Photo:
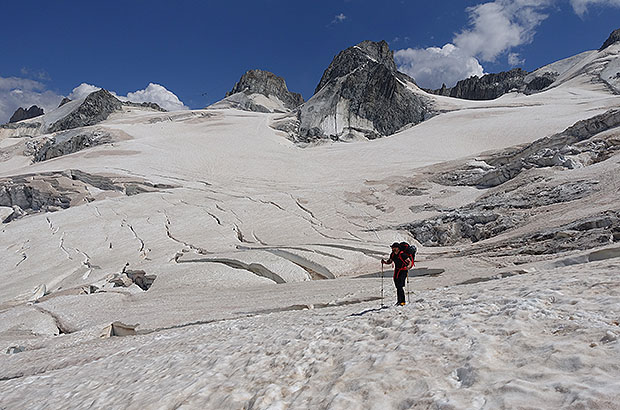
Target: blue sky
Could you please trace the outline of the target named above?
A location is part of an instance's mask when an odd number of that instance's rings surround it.
[[[5,2],[2,6],[3,19],[0,29],[0,122],[5,122],[18,104],[52,105],[59,96],[80,95],[74,88],[83,83],[112,90],[122,97],[128,95],[167,99],[180,107],[201,108],[222,98],[247,69],[262,68],[284,77],[291,91],[300,92],[307,99],[311,96],[324,70],[338,52],[363,40],[386,40],[396,52],[398,65],[423,86],[433,87],[475,74],[503,71],[516,66],[529,70],[584,51],[598,48],[613,30],[620,28],[620,0],[587,0],[403,1],[399,0],[367,1],[360,0],[302,1],[265,0],[261,1],[101,1],[35,1]]]

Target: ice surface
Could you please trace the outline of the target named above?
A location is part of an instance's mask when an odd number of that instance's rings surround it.
[[[620,97],[595,77],[611,79],[615,65],[612,54],[587,54],[564,72],[566,81],[544,92],[528,96],[512,93],[492,101],[469,101],[433,96],[439,116],[380,140],[298,147],[269,126],[280,115],[223,108],[165,113],[130,108],[114,114],[97,127],[123,137],[112,143],[31,165],[19,142],[1,139],[0,177],[30,180],[33,175],[76,169],[95,175],[150,184],[150,192],[130,195],[123,191],[89,188],[91,196],[67,209],[31,215],[0,226],[0,408],[459,408],[617,408],[615,397],[620,389],[618,259],[611,246],[598,256],[572,251],[559,254],[500,257],[494,249],[504,243],[600,212],[617,210],[618,154],[611,151],[609,160],[578,169],[528,170],[521,182],[552,183],[596,180],[600,189],[584,200],[522,211],[532,220],[510,232],[476,245],[464,244],[440,248],[420,247],[416,268],[411,274],[411,305],[379,311],[382,285],[387,305],[395,299],[389,266],[381,275],[380,259],[387,256],[391,242],[416,239],[396,226],[476,202],[486,192],[473,187],[444,186],[433,179],[457,164],[488,168],[483,153],[535,141],[618,106]],[[83,291],[125,269],[139,269],[157,277],[149,290],[108,286],[93,293]],[[138,325],[138,336],[99,339],[100,331],[115,321]],[[48,292],[35,303],[28,302],[42,284]],[[603,136],[616,139],[617,129]]]

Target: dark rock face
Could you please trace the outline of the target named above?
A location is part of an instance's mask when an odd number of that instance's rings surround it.
[[[459,81],[450,91],[450,96],[453,97],[472,100],[489,100],[497,98],[509,91],[513,89],[519,89],[525,84],[524,80],[527,72],[519,68],[496,74],[487,74],[481,77],[474,76],[467,79]]]
[[[340,52],[332,61],[324,73],[320,81],[315,90],[315,94],[319,92],[327,83],[336,79],[347,75],[368,62],[369,58],[375,60],[376,63],[383,65],[389,70],[395,72],[397,71],[393,56],[393,51],[390,50],[388,45],[385,41],[377,42],[366,40],[357,45]]]
[[[528,73],[520,68],[516,68],[512,70],[495,74],[487,74],[481,77],[473,76],[467,79],[459,81],[453,88],[447,88],[444,83],[440,89],[426,91],[433,94],[471,100],[489,100],[497,98],[508,92],[515,90],[522,93],[530,94],[541,91],[551,85],[558,78],[558,73],[545,73],[530,79],[527,78]]]
[[[40,116],[44,114],[44,110],[35,105],[34,105],[26,110],[21,107],[18,108],[9,120],[9,123],[13,123],[27,119],[34,118]]]
[[[599,50],[600,51],[601,51],[613,44],[617,42],[620,42],[620,29],[617,29],[611,33],[609,37],[603,44]]]
[[[261,94],[267,96],[273,95],[283,102],[285,107],[292,110],[305,102],[300,94],[291,92],[288,90],[284,79],[270,72],[256,69],[246,72],[236,84],[231,91],[226,94],[226,97],[242,92],[246,94]]]
[[[404,74],[397,71],[392,52],[385,41],[379,42],[365,41],[339,53],[324,73],[318,85],[316,94],[300,108],[299,115],[300,123],[299,140],[306,142],[327,138],[345,140],[363,137],[372,139],[393,134],[408,124],[417,124],[433,114],[430,101],[408,88],[407,83],[415,84],[413,80]]]
[[[161,112],[167,112],[167,110],[161,107],[156,103],[150,102],[144,102],[140,103],[127,101],[123,101],[122,105],[126,106],[142,108],[146,108]]]
[[[32,155],[34,163],[47,160],[76,152],[92,147],[112,142],[110,135],[102,131],[94,130],[85,130],[81,132],[75,132],[79,130],[69,130],[58,134],[52,137],[46,138],[42,141],[35,141],[27,143],[29,150],[27,154]]]
[[[66,104],[67,103],[73,101],[67,97],[64,97],[58,107],[59,108]]]
[[[173,186],[156,184],[141,180],[129,181],[125,178],[117,178],[88,173],[75,169],[70,170],[20,175],[0,178],[0,206],[13,208],[13,213],[4,219],[2,223],[7,223],[19,218],[32,214],[42,212],[53,212],[86,203],[94,201],[90,188],[94,187],[104,191],[117,191],[129,196],[145,192],[152,192],[162,189],[174,188]]]
[[[534,77],[530,82],[526,84],[525,89],[525,93],[530,94],[535,92],[540,91],[551,85],[557,79],[558,75],[557,73],[545,73],[540,76]]]
[[[111,113],[122,109],[122,103],[106,90],[102,89],[88,95],[83,103],[74,111],[65,117],[56,122],[49,127],[48,132],[55,132],[80,127],[94,125],[106,119]]]

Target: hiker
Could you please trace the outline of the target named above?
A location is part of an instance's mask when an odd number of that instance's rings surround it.
[[[395,242],[391,247],[392,251],[388,260],[381,259],[382,264],[389,264],[394,263],[394,281],[397,292],[397,301],[396,305],[405,306],[405,294],[404,289],[409,268],[411,267],[412,263],[410,256],[401,250],[400,244]]]

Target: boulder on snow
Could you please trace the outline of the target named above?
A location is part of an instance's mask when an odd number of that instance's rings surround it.
[[[42,284],[35,288],[35,289],[32,294],[31,298],[28,300],[31,302],[35,302],[39,300],[41,298],[46,295],[47,291],[46,286],[45,284]]]
[[[116,321],[107,326],[103,329],[100,335],[101,338],[107,338],[115,336],[130,336],[138,334],[135,329],[140,325],[138,324],[132,325],[128,325],[118,321]]]

